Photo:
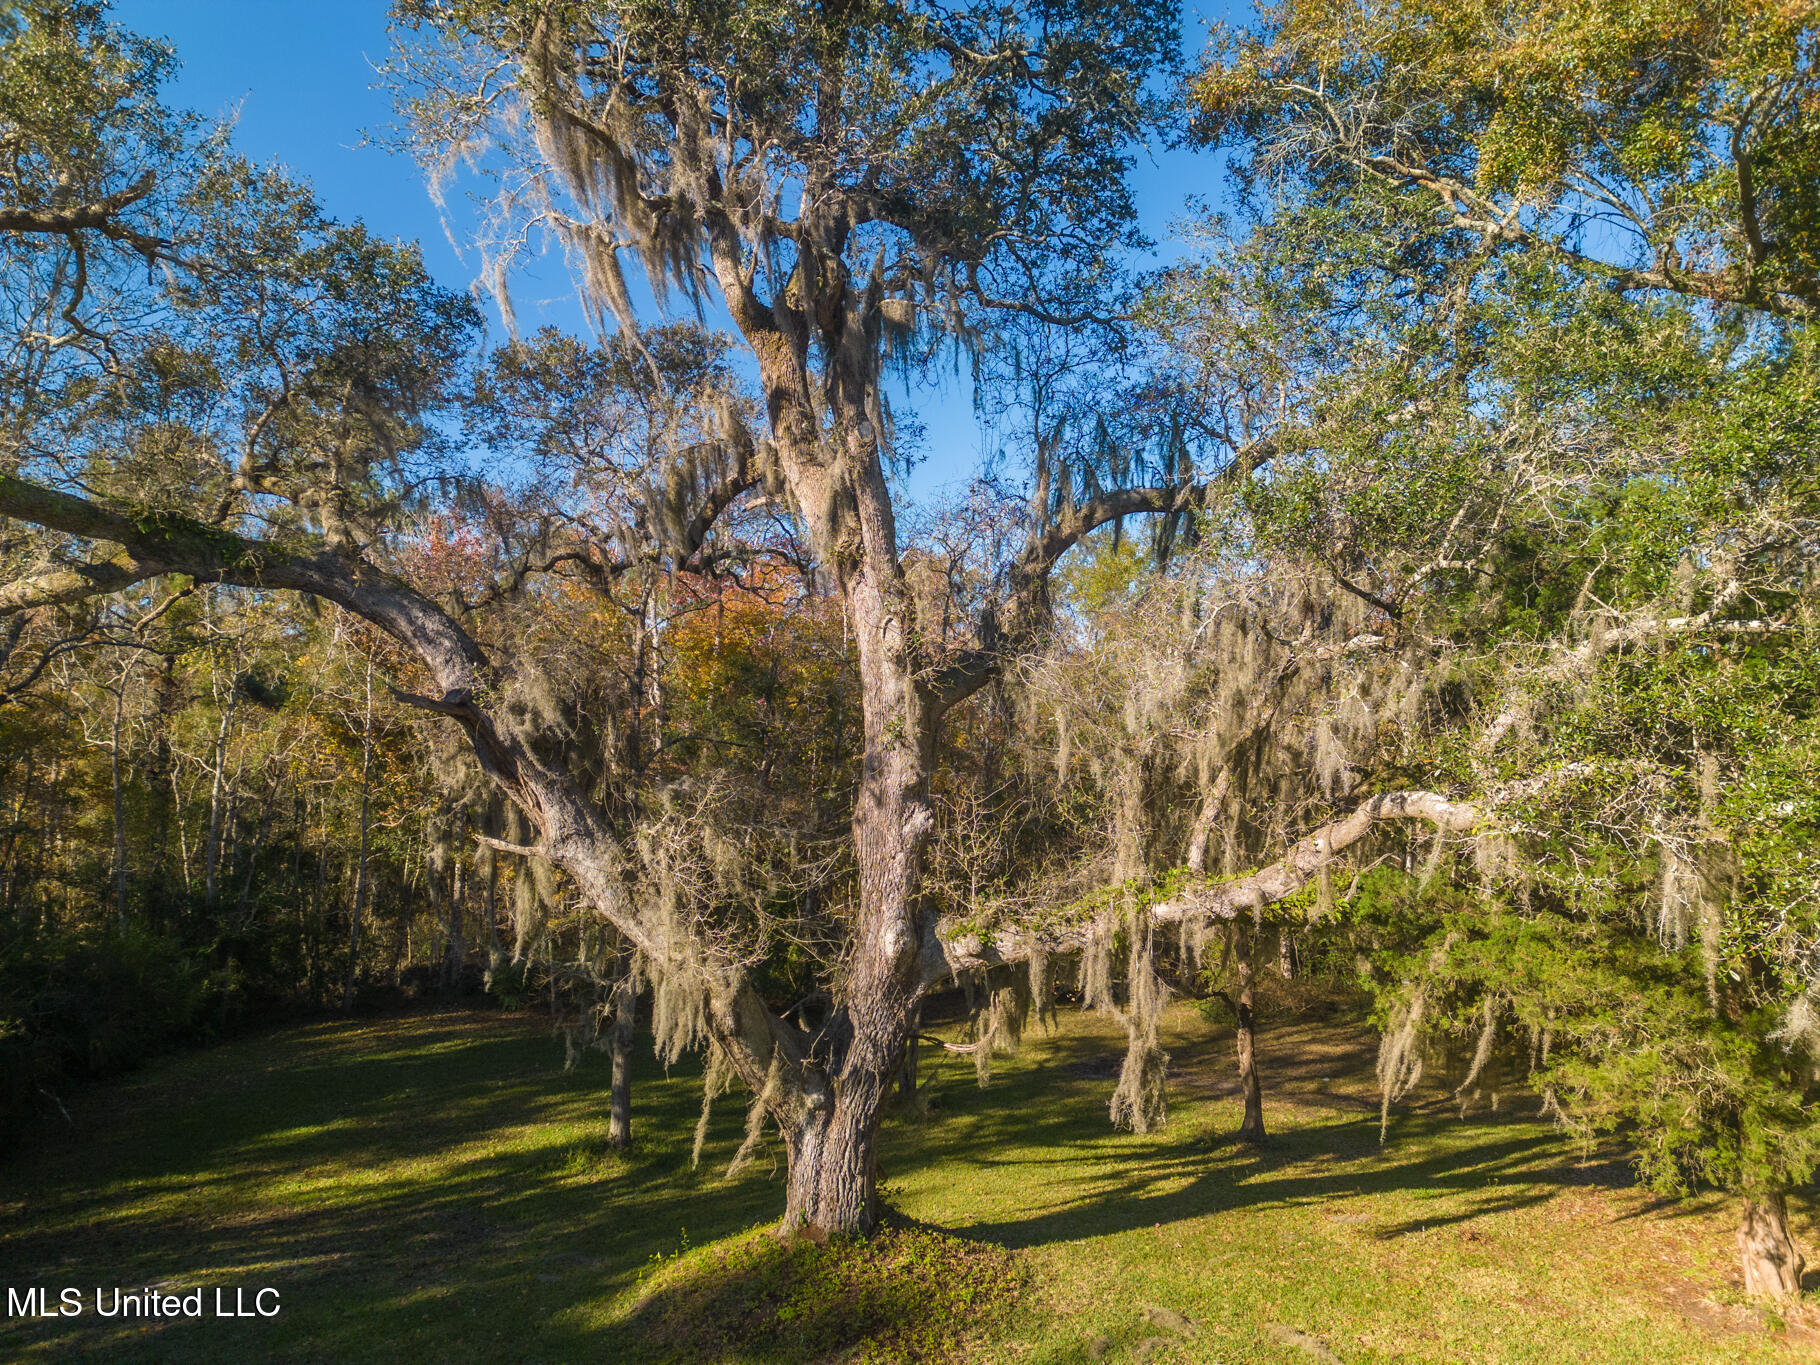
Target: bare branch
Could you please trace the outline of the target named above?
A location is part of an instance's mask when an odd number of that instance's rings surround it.
[[[472,836],[476,842],[494,851],[521,856],[547,858],[547,850],[541,845],[532,846],[507,842],[475,831]]]

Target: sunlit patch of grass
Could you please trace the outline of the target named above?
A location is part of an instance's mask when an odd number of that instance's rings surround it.
[[[693,1362],[761,1363],[837,1359],[857,1365],[914,1360],[932,1365],[976,1359],[987,1337],[1013,1314],[1025,1284],[1019,1261],[1007,1250],[918,1227],[888,1226],[871,1238],[785,1243],[759,1230],[655,1262],[626,1321],[648,1354],[681,1365]]]
[[[1110,1130],[1105,1107],[1123,1038],[1106,1020],[1066,1013],[1054,1034],[1034,1034],[981,1091],[968,1064],[931,1062],[928,1115],[891,1114],[881,1137],[885,1198],[912,1225],[859,1248],[784,1248],[756,1231],[782,1210],[779,1144],[734,1180],[722,1174],[743,1130],[743,1105],[717,1105],[700,1169],[688,1162],[701,1078],[690,1064],[667,1074],[642,1056],[634,1076],[634,1148],[621,1154],[607,1144],[607,1062],[594,1054],[568,1073],[543,1020],[474,1012],[309,1025],[170,1059],[72,1102],[77,1129],[45,1128],[39,1150],[0,1165],[0,1260],[12,1285],[278,1287],[282,1315],[259,1321],[0,1321],[0,1359],[444,1361],[805,1361],[841,1358],[1047,1362],[1106,1360],[1302,1362],[1301,1333],[1355,1365],[1371,1362],[1785,1362],[1796,1339],[1736,1296],[1728,1204],[1656,1205],[1631,1188],[1623,1165],[1591,1160],[1535,1119],[1509,1111],[1462,1122],[1437,1093],[1398,1114],[1379,1146],[1370,1034],[1345,1018],[1267,1028],[1262,1049],[1271,1144],[1238,1147],[1230,1038],[1185,1008],[1169,1016],[1172,1104],[1169,1127],[1143,1138]],[[1194,1335],[1158,1326],[1145,1310],[1184,1315]]]

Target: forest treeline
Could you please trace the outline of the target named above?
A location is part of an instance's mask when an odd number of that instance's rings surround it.
[[[1812,7],[1750,2],[1363,5],[1287,0],[1184,60],[1176,11],[1133,0],[1035,6],[397,3],[391,63],[404,151],[477,195],[475,241],[504,318],[526,253],[565,252],[601,335],[483,336],[477,304],[430,279],[413,244],[380,241],[158,94],[175,56],[81,3],[28,0],[5,11],[0,91],[6,300],[0,1002],[9,1109],[53,1101],[57,1084],[266,1004],[352,1005],[362,992],[482,986],[509,1002],[546,997],[576,1046],[612,1048],[616,1130],[630,1131],[624,1060],[636,1018],[666,1058],[706,1050],[709,1094],[737,1082],[751,1095],[743,1159],[782,1141],[785,1230],[864,1232],[877,1220],[875,1135],[892,1094],[913,1089],[924,1001],[961,986],[979,1075],[1061,996],[1121,1020],[1129,1041],[1108,1119],[1143,1133],[1168,1121],[1159,1011],[1175,995],[1224,1000],[1237,1026],[1247,1139],[1266,1137],[1253,1023],[1260,972],[1315,973],[1372,1001],[1387,1137],[1397,1101],[1444,1061],[1464,1110],[1519,1085],[1586,1139],[1621,1141],[1658,1190],[1737,1192],[1747,1289],[1800,1292],[1786,1205],[1820,1164],[1820,784],[1813,616],[1819,507],[1820,101]],[[1143,274],[1129,173],[1146,140],[1200,147],[1229,211],[1201,211],[1180,264]],[[903,492],[927,438],[888,395],[967,365],[992,455],[973,482],[916,502]]]

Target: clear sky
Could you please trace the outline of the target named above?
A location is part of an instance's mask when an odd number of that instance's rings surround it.
[[[260,161],[278,161],[313,184],[326,209],[337,217],[362,219],[378,233],[421,241],[432,273],[450,287],[468,289],[477,271],[476,262],[453,246],[415,164],[365,139],[393,122],[390,99],[373,70],[388,54],[385,0],[117,0],[113,14],[128,29],[171,40],[183,65],[169,101],[210,114],[238,112],[236,141],[242,151]],[[922,495],[967,478],[978,464],[982,439],[972,416],[970,385],[950,374],[939,388],[896,397],[899,407],[912,407],[927,429],[926,460],[910,483]],[[1147,232],[1162,244],[1160,256],[1175,254],[1168,232],[1190,195],[1217,200],[1221,178],[1215,159],[1194,152],[1160,152],[1141,159],[1135,183]],[[562,259],[551,256],[520,273],[512,287],[520,329],[529,330],[548,321],[580,332],[587,327]],[[1200,46],[1199,27],[1191,18],[1186,38],[1192,52]],[[495,320],[492,340],[502,338]]]

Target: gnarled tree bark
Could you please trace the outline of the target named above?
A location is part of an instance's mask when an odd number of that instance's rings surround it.
[[[1776,1299],[1788,1299],[1800,1295],[1805,1262],[1794,1245],[1788,1229],[1786,1195],[1779,1191],[1747,1195],[1744,1200],[1742,1221],[1737,1238],[1741,1257],[1746,1294]]]

